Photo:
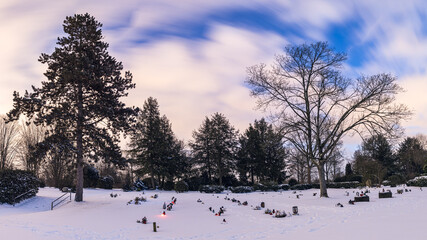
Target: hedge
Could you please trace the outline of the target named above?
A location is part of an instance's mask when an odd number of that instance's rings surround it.
[[[18,203],[23,200],[36,196],[38,189],[40,185],[40,182],[31,172],[19,170],[6,170],[1,172],[0,173],[0,203],[4,203],[13,204]],[[21,194],[22,196],[15,200],[16,197],[20,196]]]
[[[204,185],[200,186],[199,190],[200,192],[211,193],[220,193],[224,191],[226,189],[222,186],[216,185]]]
[[[246,193],[253,192],[254,190],[254,188],[250,186],[239,186],[235,187],[232,187],[230,188],[231,192],[236,193]]]

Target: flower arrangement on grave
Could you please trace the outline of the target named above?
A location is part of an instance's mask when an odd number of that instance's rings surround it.
[[[275,216],[273,217],[279,218],[283,218],[287,216],[287,215],[285,211],[278,211],[280,210],[276,211]]]

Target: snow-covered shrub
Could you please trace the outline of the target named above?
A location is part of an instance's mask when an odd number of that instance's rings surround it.
[[[134,188],[136,191],[140,191],[147,190],[148,188],[141,179],[137,179],[134,184]]]
[[[200,186],[199,190],[200,192],[211,193],[220,193],[224,191],[226,189],[222,186],[216,185],[204,185]]]
[[[412,179],[407,182],[407,186],[414,186],[423,187],[427,187],[427,176],[421,176],[417,177],[414,177],[416,178]]]
[[[177,183],[176,181],[174,188],[176,192],[186,192],[190,189],[189,188],[188,184],[184,181],[178,181]]]
[[[230,188],[231,192],[236,193],[246,193],[253,192],[254,190],[254,188],[250,186],[236,186],[238,187],[234,187]]]
[[[290,185],[288,184],[281,184],[277,186],[280,188],[278,189],[285,190],[289,190],[290,189]]]
[[[99,188],[108,189],[112,189],[114,184],[114,178],[112,176],[109,175],[99,178],[98,182],[98,186]]]
[[[38,179],[30,172],[19,170],[6,170],[0,172],[0,203],[5,203],[12,204],[17,203],[21,201],[35,196],[38,190],[40,183]],[[16,197],[20,196],[21,194],[22,196],[15,200]]]

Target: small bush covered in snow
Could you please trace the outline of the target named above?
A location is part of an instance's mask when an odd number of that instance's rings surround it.
[[[186,192],[190,189],[189,188],[188,184],[184,181],[179,181],[175,183],[174,190],[177,192]]]
[[[234,187],[230,188],[231,192],[236,193],[246,193],[253,192],[254,190],[254,188],[250,186],[236,186],[238,187]]]
[[[39,181],[31,172],[19,170],[6,170],[0,172],[0,203],[4,203],[13,204],[32,197],[35,196],[38,190],[40,183]],[[17,198],[15,203],[15,198],[23,194],[24,195],[18,199]],[[29,192],[26,194],[23,193]]]
[[[211,193],[220,193],[224,191],[226,189],[222,186],[216,185],[204,185],[200,186],[199,190],[200,192]]]
[[[143,180],[139,179],[137,179],[134,184],[134,187],[136,191],[141,191],[146,190],[149,188],[144,184]]]
[[[407,186],[414,186],[423,187],[427,187],[427,176],[420,176],[418,177],[417,177],[408,181],[407,184]]]

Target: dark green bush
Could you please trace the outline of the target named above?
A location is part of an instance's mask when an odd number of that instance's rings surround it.
[[[142,181],[147,188],[150,189],[156,189],[159,184],[158,183],[156,179],[154,179],[154,185],[156,186],[152,186],[151,178],[150,177],[142,179]]]
[[[216,185],[204,185],[200,186],[199,190],[200,192],[211,193],[220,193],[224,191],[226,189],[222,186]]]
[[[272,182],[266,182],[262,183],[254,184],[253,188],[254,188],[255,191],[277,191],[281,188],[276,183]]]
[[[334,182],[352,182],[356,181],[360,183],[362,182],[362,178],[364,178],[360,175],[348,175],[346,176],[338,177],[334,179]]]
[[[238,187],[234,187],[230,188],[231,192],[236,193],[246,193],[253,192],[254,190],[254,188],[249,186],[236,186]]]
[[[161,189],[168,191],[174,190],[175,184],[171,181],[167,181],[163,184],[163,188]]]
[[[33,197],[37,194],[40,183],[39,181],[31,172],[19,170],[6,170],[1,172],[0,173],[0,203],[4,203],[13,204],[18,203],[23,200]],[[23,195],[22,196],[15,200],[19,195]]]
[[[290,189],[293,190],[305,190],[309,189],[314,188],[312,184],[298,184],[294,185],[293,186],[291,185]]]
[[[184,181],[179,181],[177,182],[176,182],[174,187],[175,191],[179,193],[180,192],[186,192],[190,189],[189,188],[188,184]]]
[[[327,187],[330,188],[347,188],[345,189],[352,188],[356,188],[361,184],[357,181],[352,181],[354,182],[333,182],[327,183]]]
[[[285,190],[289,190],[290,189],[290,185],[288,184],[281,184],[277,186],[280,188],[278,189]]]
[[[290,178],[292,179],[289,179],[288,183],[291,187],[299,183],[298,182],[295,178],[294,178]]]
[[[100,180],[99,172],[95,167],[90,165],[86,165],[83,169],[84,177],[84,187],[92,188],[97,187],[98,183],[99,178]]]
[[[399,175],[393,175],[389,177],[388,178],[387,180],[389,181],[390,185],[394,185],[394,186],[402,184],[406,183],[405,182],[405,180],[403,176]]]
[[[108,189],[112,189],[114,184],[114,178],[112,176],[109,175],[99,178],[98,182],[98,186],[99,188]]]
[[[135,190],[135,189],[132,183],[131,178],[129,173],[127,173],[125,177],[124,184],[123,182],[122,188],[124,192],[127,192]]]

